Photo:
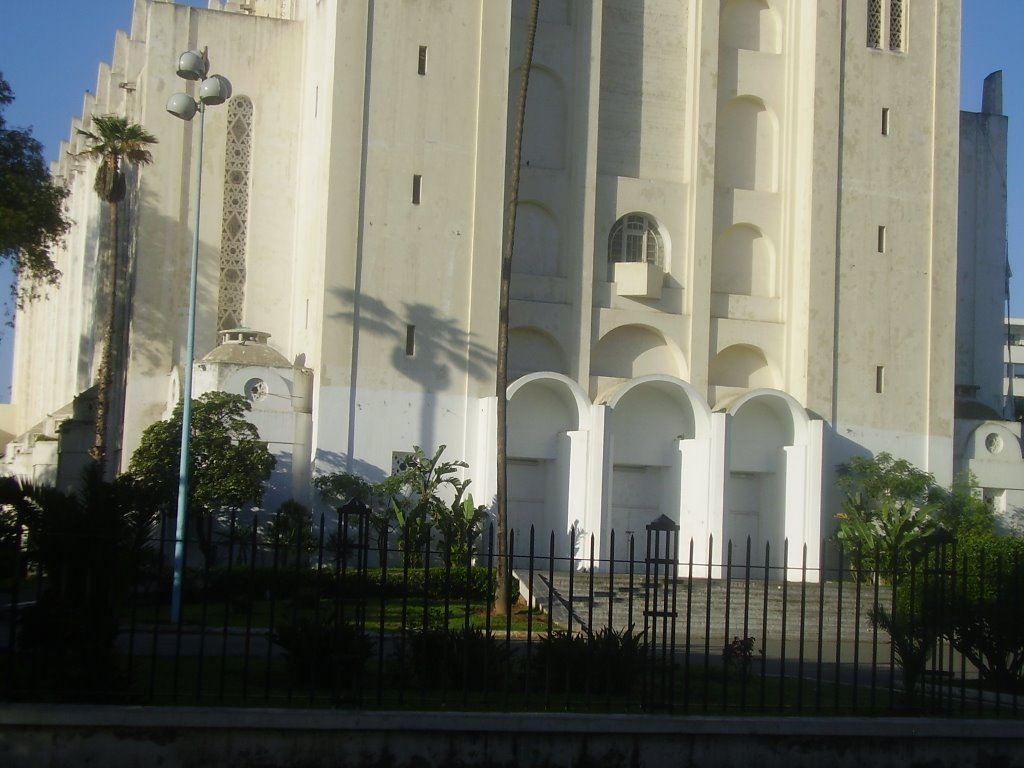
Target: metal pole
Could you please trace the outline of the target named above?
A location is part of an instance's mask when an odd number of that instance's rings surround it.
[[[195,208],[193,223],[193,232],[184,379],[178,490],[171,613],[172,624],[181,624],[181,597],[184,565],[189,479],[189,459],[192,397],[192,374],[194,353],[198,260],[200,236],[199,232],[202,185],[202,164],[204,133],[205,104],[199,100],[198,152],[196,173]]]

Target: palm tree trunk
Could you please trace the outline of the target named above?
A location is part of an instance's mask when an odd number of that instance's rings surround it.
[[[519,190],[521,154],[529,79],[535,41],[540,0],[531,0],[527,21],[527,29],[521,68],[520,86],[516,106],[509,175],[500,277],[496,386],[497,404],[497,511],[498,567],[495,609],[496,613],[505,613],[509,602],[508,563],[507,412],[509,311],[509,299],[514,236]]]
[[[119,211],[117,202],[108,202],[108,235],[104,269],[109,285],[109,290],[105,310],[102,349],[98,373],[95,420],[95,443],[90,455],[99,467],[101,476],[109,480],[106,460],[110,393],[113,376],[112,365],[112,349],[114,337],[117,297],[119,237]]]

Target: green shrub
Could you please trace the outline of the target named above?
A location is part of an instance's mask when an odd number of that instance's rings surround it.
[[[605,626],[595,634],[556,632],[542,638],[535,655],[531,658],[528,672],[534,687],[555,692],[562,691],[620,694],[626,694],[639,677],[643,655],[646,650],[642,632],[637,634],[632,625],[627,629],[620,631]]]
[[[206,570],[189,570],[186,575],[185,593],[188,600],[246,604],[251,599],[297,600],[304,604],[314,602],[317,595],[324,599],[340,597],[363,599],[428,598],[432,600],[472,601],[483,602],[493,598],[496,582],[495,571],[482,566],[445,568],[438,566],[429,568],[409,568],[407,575],[401,567],[389,568],[386,572],[381,569],[335,571],[331,568],[315,569],[237,567],[229,569],[219,566]]]
[[[504,643],[498,640],[492,632],[471,628],[456,630],[427,629],[413,633],[407,638],[404,648],[399,644],[395,649],[395,671],[399,681],[412,681],[417,685],[428,688],[444,687],[461,690],[483,690],[495,688],[501,684],[511,656]]]
[[[360,682],[373,649],[373,643],[367,635],[351,624],[340,622],[332,615],[314,617],[305,616],[278,625],[273,634],[272,640],[285,651],[290,673],[294,682],[302,686],[340,690],[354,690]]]
[[[949,548],[945,565],[946,578],[944,590],[930,597],[936,606],[931,611],[942,632],[956,649],[978,668],[982,678],[1007,689],[1021,686],[1024,682],[1024,559],[1024,539],[987,534],[959,536],[956,548]]]

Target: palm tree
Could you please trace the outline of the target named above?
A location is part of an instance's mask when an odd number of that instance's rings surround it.
[[[507,403],[508,369],[509,303],[512,258],[519,189],[521,154],[529,79],[532,63],[540,0],[531,0],[527,21],[527,30],[521,66],[520,85],[516,106],[506,203],[506,217],[503,234],[500,282],[496,385],[497,405],[497,503],[498,575],[495,599],[496,611],[502,613],[506,611],[509,597],[507,554],[508,524],[507,453]]]
[[[92,117],[92,131],[78,130],[91,145],[80,154],[98,159],[99,163],[95,176],[94,189],[100,199],[108,204],[108,228],[107,247],[103,255],[103,273],[109,288],[98,377],[96,408],[96,439],[90,455],[100,467],[102,476],[107,476],[106,460],[110,394],[113,375],[111,360],[115,326],[119,274],[121,268],[119,226],[119,204],[124,200],[127,190],[125,164],[138,166],[152,163],[152,155],[147,145],[158,143],[157,139],[140,125],[116,115]]]

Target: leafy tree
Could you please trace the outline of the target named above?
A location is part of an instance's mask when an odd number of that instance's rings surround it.
[[[991,506],[975,493],[976,482],[973,476],[969,475],[956,481],[950,490],[938,488],[932,490],[931,499],[937,503],[936,520],[953,538],[958,539],[964,536],[981,536],[994,535],[996,531],[995,516]]]
[[[192,401],[192,432],[189,456],[189,499],[187,514],[192,523],[201,550],[208,563],[215,563],[215,549],[211,535],[213,524],[232,512],[258,506],[262,502],[265,482],[269,479],[276,460],[259,437],[257,428],[245,418],[251,407],[242,396],[221,392],[209,392]],[[179,401],[170,419],[152,424],[143,432],[140,444],[131,458],[128,474],[166,510],[174,507],[177,496],[181,433],[182,405]]]
[[[109,287],[98,376],[96,411],[96,439],[91,455],[105,472],[107,437],[111,427],[109,414],[110,392],[113,379],[112,360],[112,348],[115,336],[116,304],[119,293],[118,284],[122,261],[120,252],[119,207],[127,192],[125,165],[141,166],[152,163],[152,155],[147,146],[157,143],[157,139],[141,126],[117,115],[105,115],[92,117],[93,131],[78,130],[90,144],[82,154],[99,161],[94,181],[94,190],[103,202],[107,202],[108,218],[107,245],[103,270]],[[124,343],[119,347],[123,354]]]
[[[309,509],[293,499],[282,502],[268,523],[264,535],[265,543],[280,553],[281,561],[286,563],[291,553],[295,554],[296,564],[306,562],[309,554],[315,551],[317,543],[314,536],[312,522],[312,515]],[[275,553],[275,562],[279,555]]]
[[[388,539],[393,531],[399,532],[399,545],[407,554],[412,564],[421,564],[432,528],[438,533],[441,550],[446,563],[461,563],[481,533],[486,514],[486,507],[473,505],[472,495],[466,493],[471,481],[458,476],[461,470],[468,468],[468,464],[460,460],[441,460],[446,447],[442,445],[430,457],[418,446],[401,462],[395,473],[377,483],[371,483],[360,477],[346,473],[334,473],[318,476],[313,484],[325,499],[339,507],[354,500],[371,508],[369,527],[375,532],[380,562],[386,562]]]
[[[0,73],[0,258],[10,260],[17,278],[16,295],[19,307],[36,296],[39,284],[57,284],[61,274],[52,260],[51,251],[60,242],[71,225],[64,213],[64,201],[68,193],[65,188],[54,183],[44,163],[42,146],[32,135],[30,130],[7,127],[2,110],[14,100],[13,90]]]
[[[957,536],[954,547],[947,548],[944,572],[947,576],[945,588],[933,596],[927,613],[934,617],[948,641],[977,668],[982,679],[1001,686],[1003,690],[1018,689],[1024,682],[1024,616],[1020,608],[1021,596],[1024,592],[1024,538],[965,530]]]
[[[372,483],[354,474],[339,472],[320,475],[313,480],[314,486],[325,500],[338,509],[353,501],[370,508],[369,527],[374,533],[380,564],[386,563],[389,537],[393,530],[393,517],[392,503],[401,493],[401,480],[393,475],[378,483]],[[351,537],[358,532],[337,530],[328,544],[328,550],[338,554],[339,559],[345,559],[351,545]]]
[[[852,556],[860,558],[859,571],[864,574],[876,571],[884,575],[904,565],[939,535],[940,527],[935,516],[941,504],[934,497],[935,489],[934,476],[915,467],[905,459],[894,459],[889,453],[881,453],[872,458],[856,457],[838,467],[837,485],[844,493],[842,512],[836,515],[838,522],[837,541]]]
[[[24,558],[43,579],[37,601],[25,614],[20,639],[23,648],[37,654],[32,684],[77,697],[112,690],[118,683],[115,643],[119,619],[150,537],[155,513],[130,477],[120,477],[112,483],[102,481],[94,465],[86,470],[80,492],[66,493],[49,486],[22,484],[12,478],[0,478],[0,504],[15,512],[18,527],[23,529]]]

